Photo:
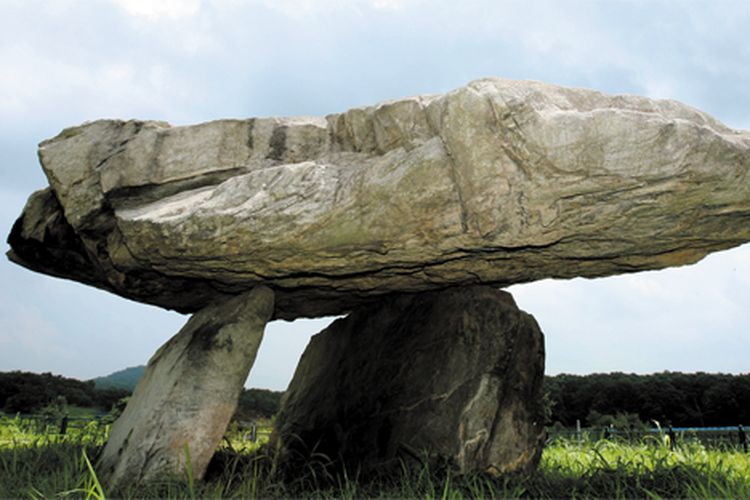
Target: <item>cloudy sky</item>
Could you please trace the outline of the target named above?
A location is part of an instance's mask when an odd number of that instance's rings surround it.
[[[750,4],[746,1],[642,1],[356,0],[0,0],[0,233],[6,236],[30,193],[47,185],[36,158],[36,144],[68,126],[96,118],[142,118],[189,124],[222,117],[328,114],[390,98],[444,92],[486,75],[539,80],[606,91],[675,99],[707,111],[733,128],[750,129]],[[690,267],[594,280],[547,281],[511,288],[520,306],[535,315],[547,337],[547,373],[695,371],[750,373],[750,244],[709,257]],[[0,264],[0,370],[46,371],[85,379],[144,362],[187,320],[184,316],[139,304],[81,285],[31,273],[4,260]],[[322,319],[270,325],[248,385],[284,389],[309,336],[327,323]]]

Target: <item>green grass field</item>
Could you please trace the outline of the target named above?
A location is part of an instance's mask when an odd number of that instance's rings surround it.
[[[352,478],[323,478],[314,467],[290,480],[283,481],[268,461],[253,455],[258,445],[250,445],[236,432],[230,434],[230,445],[224,445],[218,453],[206,480],[200,483],[176,477],[162,483],[116,492],[107,491],[101,487],[90,464],[103,444],[107,429],[92,422],[80,428],[74,427],[64,437],[53,434],[38,434],[35,426],[21,419],[0,417],[0,498],[92,498],[115,497],[148,498],[306,497],[319,498],[520,498],[750,498],[750,456],[738,450],[711,450],[697,442],[687,441],[672,452],[657,436],[636,444],[602,441],[577,443],[565,439],[554,440],[547,446],[536,474],[495,479],[479,475],[459,477],[445,472],[439,473],[425,469],[407,469],[375,482],[358,481]]]

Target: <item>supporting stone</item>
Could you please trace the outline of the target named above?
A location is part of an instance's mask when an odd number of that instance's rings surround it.
[[[143,376],[121,417],[114,423],[109,439],[98,465],[99,472],[111,489],[129,483],[146,482],[184,471],[189,449],[190,465],[194,479],[201,478],[236,408],[239,395],[254,361],[267,322],[273,313],[274,293],[266,287],[258,287],[244,294],[205,308],[193,315],[180,332],[163,345],[150,360]]]
[[[449,462],[462,472],[485,471],[494,474],[532,470],[538,462],[543,445],[542,387],[544,368],[543,336],[533,317],[518,309],[510,294],[485,286],[472,286],[387,299],[379,305],[364,307],[339,320],[311,339],[286,393],[277,419],[274,439],[281,452],[281,461],[291,462],[314,453],[325,455],[340,466],[365,472],[379,470],[402,457],[424,457],[433,462]]]

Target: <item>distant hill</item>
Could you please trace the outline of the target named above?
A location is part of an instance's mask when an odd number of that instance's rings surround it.
[[[110,388],[125,389],[131,392],[134,390],[138,382],[143,375],[145,370],[145,366],[141,365],[139,366],[129,367],[112,373],[108,375],[92,379],[97,389],[106,389]]]
[[[281,397],[284,392],[261,389],[244,389],[238,402],[238,408],[234,418],[238,420],[251,420],[258,417],[271,418],[278,410]],[[124,389],[132,392],[145,371],[145,366],[141,365],[120,370],[106,376],[94,378],[93,381],[97,389]]]

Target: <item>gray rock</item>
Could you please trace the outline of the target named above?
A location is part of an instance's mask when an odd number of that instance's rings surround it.
[[[274,118],[216,121],[188,127],[172,127],[165,123],[103,120],[74,127],[40,144],[39,155],[50,184],[48,191],[33,195],[9,238],[11,260],[35,270],[88,283],[138,301],[186,312],[262,284],[276,291],[276,319],[338,314],[396,292],[418,292],[479,282],[501,286],[547,278],[596,277],[693,263],[709,253],[750,241],[750,133],[731,130],[706,114],[676,102],[600,93],[534,82],[485,78],[443,95],[407,98],[318,118]]]
[[[125,410],[112,427],[109,440],[98,464],[99,475],[112,488],[163,479],[171,474],[184,475],[189,451],[192,474],[195,479],[202,478],[210,459],[219,443],[236,408],[239,396],[252,366],[267,322],[273,311],[273,292],[264,286],[217,305],[211,305],[196,313],[178,333],[158,350],[151,359]]]
[[[494,474],[534,469],[543,447],[543,421],[541,397],[544,368],[543,336],[534,318],[518,309],[509,293],[483,286],[472,286],[391,298],[376,306],[366,306],[337,321],[311,339],[283,399],[275,424],[274,446],[281,449],[281,462],[294,466],[296,460],[324,455],[355,472],[389,471],[388,465],[398,465],[400,460],[428,458],[432,463],[453,463],[461,472],[484,471]]]

